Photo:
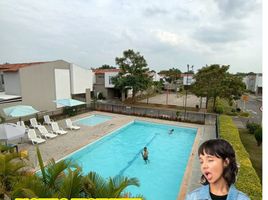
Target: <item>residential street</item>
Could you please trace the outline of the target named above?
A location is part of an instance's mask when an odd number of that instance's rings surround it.
[[[245,105],[244,107],[244,102],[241,100],[238,101],[238,105],[242,110],[245,108],[245,111],[250,113],[250,117],[248,118],[239,117],[235,117],[234,120],[235,121],[236,121],[238,125],[240,120],[241,124],[242,123],[240,126],[243,124],[244,128],[246,125],[247,121],[251,122],[255,122],[259,124],[263,123],[262,122],[262,112],[260,109],[262,106],[262,96],[249,95],[249,101],[245,103]]]

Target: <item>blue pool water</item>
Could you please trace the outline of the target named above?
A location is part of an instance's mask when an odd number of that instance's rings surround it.
[[[82,168],[85,174],[91,171],[95,171],[105,178],[111,176],[122,175],[130,177],[137,177],[140,182],[140,187],[131,186],[126,189],[133,195],[142,194],[148,200],[176,200],[184,174],[197,130],[193,128],[183,128],[176,126],[172,126],[160,124],[136,121],[118,130],[96,142],[83,148],[67,157],[77,162]],[[146,165],[142,158],[141,153],[144,146],[148,146],[150,163]],[[170,129],[174,129],[173,134],[169,135],[168,133]]]
[[[112,117],[103,115],[93,115],[85,118],[79,119],[81,120],[77,120],[73,123],[80,125],[78,124],[89,126],[94,126],[101,123],[105,122],[111,119],[112,119]]]

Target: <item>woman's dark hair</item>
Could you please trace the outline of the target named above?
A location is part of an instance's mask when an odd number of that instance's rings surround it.
[[[206,141],[202,144],[201,145],[198,150],[198,156],[206,154],[210,155],[215,156],[224,160],[228,159],[229,161],[229,165],[224,168],[223,173],[223,177],[229,186],[232,184],[234,184],[236,180],[236,176],[238,172],[238,168],[237,164],[234,150],[230,143],[229,144],[226,140],[220,139],[212,139],[207,141]],[[201,184],[206,185],[210,183],[207,180],[203,174],[201,177]]]

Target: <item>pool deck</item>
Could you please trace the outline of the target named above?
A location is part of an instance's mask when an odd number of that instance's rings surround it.
[[[71,120],[74,121],[78,119],[93,115],[94,114],[100,114],[110,116],[112,117],[112,119],[103,123],[91,127],[89,126],[78,125],[82,128],[79,130],[68,130],[68,133],[66,135],[58,136],[53,139],[49,139],[44,143],[39,145],[40,150],[44,161],[46,163],[53,157],[56,161],[65,157],[71,153],[99,139],[105,135],[113,131],[134,120],[142,120],[150,122],[162,123],[172,125],[183,126],[187,127],[198,128],[198,132],[193,149],[192,154],[189,160],[186,172],[184,178],[183,186],[177,199],[184,199],[185,194],[200,186],[199,180],[201,175],[198,157],[197,156],[197,149],[200,144],[204,141],[211,138],[215,138],[215,126],[211,125],[201,125],[164,120],[124,115],[102,112],[93,111],[73,117]],[[28,150],[29,159],[35,169],[38,169],[38,163],[36,155],[36,151],[34,145],[29,141],[25,138],[23,143],[19,145],[19,150]],[[60,127],[65,128],[65,120],[58,121]],[[46,126],[48,130],[51,130],[50,126]]]

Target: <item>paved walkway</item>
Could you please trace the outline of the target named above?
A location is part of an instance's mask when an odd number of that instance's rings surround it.
[[[188,184],[187,193],[201,186],[200,181],[201,176],[200,165],[197,153],[198,153],[198,148],[196,152],[193,152],[194,156],[192,171],[192,172],[189,183]],[[198,147],[205,141],[209,139],[216,138],[215,131],[215,126],[211,125],[207,125],[203,127],[203,131],[201,132],[200,139],[198,145]]]
[[[177,95],[176,93],[172,93],[166,94],[166,93],[164,94],[159,94],[150,98],[149,99],[149,103],[154,103],[166,105],[175,105],[184,107],[185,105],[185,95]],[[200,106],[200,98],[199,98],[194,95],[188,94],[187,97],[187,107],[195,107],[196,105]],[[202,98],[202,108],[205,108],[206,98]],[[140,102],[142,102],[147,103],[147,99],[145,99]]]
[[[65,157],[71,153],[97,140],[103,136],[136,119],[173,125],[185,126],[195,128],[201,129],[200,141],[198,142],[198,146],[205,140],[212,138],[215,138],[215,125],[201,125],[186,123],[155,119],[149,118],[145,118],[108,113],[99,112],[95,112],[95,111],[76,116],[71,119],[74,120],[85,117],[95,114],[103,114],[108,115],[113,117],[112,119],[106,122],[92,127],[86,126],[81,125],[81,129],[76,131],[70,131],[70,129],[66,135],[59,136],[54,139],[49,139],[43,144],[39,145],[43,159],[45,163],[49,161],[49,159],[54,158],[56,161]],[[199,181],[201,175],[197,152],[192,152],[193,156],[194,155],[192,171],[189,180],[187,191],[191,191],[195,188],[200,186]],[[29,153],[29,157],[35,169],[38,169],[38,164],[35,147],[28,141],[25,139],[23,144],[19,144],[19,150],[27,149]],[[64,120],[60,120],[62,121],[58,121],[59,125],[64,128],[65,126]],[[48,130],[50,128],[47,126]]]

